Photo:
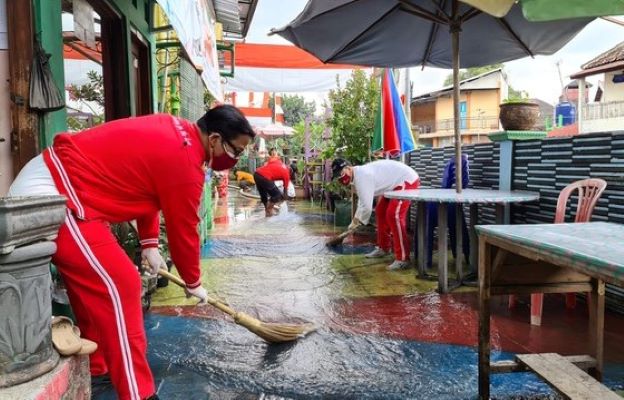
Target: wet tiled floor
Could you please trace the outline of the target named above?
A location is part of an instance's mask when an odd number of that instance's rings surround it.
[[[369,260],[362,255],[373,247],[372,236],[363,234],[349,239],[337,249],[328,249],[324,244],[327,237],[339,231],[333,227],[331,215],[307,202],[291,202],[289,212],[266,220],[256,200],[242,197],[232,190],[228,198],[220,200],[215,215],[216,225],[209,242],[203,249],[202,280],[211,293],[225,300],[234,308],[268,321],[291,322],[304,320],[315,322],[317,331],[291,344],[269,345],[210,306],[194,306],[193,301],[185,298],[181,289],[172,285],[157,291],[145,323],[149,342],[149,357],[161,399],[314,399],[476,399],[477,377],[477,319],[476,291],[472,288],[462,288],[444,296],[435,292],[436,282],[415,279],[413,270],[391,272],[384,269],[393,259]],[[561,297],[547,296],[542,327],[529,325],[529,310],[526,303],[508,311],[505,297],[496,302],[492,323],[493,359],[511,359],[515,352],[558,352],[564,354],[581,354],[588,351],[587,311],[582,302],[575,310],[566,310]],[[605,324],[606,383],[613,387],[624,387],[624,317],[608,313]],[[535,376],[525,373],[493,376],[492,390],[494,398],[554,398],[553,392]],[[98,399],[113,398],[109,392],[99,395]]]

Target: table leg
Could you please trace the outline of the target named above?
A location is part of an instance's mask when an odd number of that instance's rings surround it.
[[[418,265],[418,277],[425,278],[426,274],[426,253],[427,251],[426,246],[427,242],[426,221],[426,203],[420,201],[417,205],[417,234],[418,238],[417,243]]]
[[[495,215],[496,224],[505,224],[505,208],[504,204],[496,204],[496,217]]]
[[[455,262],[457,277],[458,282],[461,284],[463,277],[463,242],[462,219],[462,203],[457,203],[455,209],[455,218],[456,224],[455,228],[456,244],[455,252],[456,256],[455,258]]]
[[[470,268],[471,272],[477,272],[478,264],[478,240],[475,228],[478,222],[478,205],[474,203],[469,205],[469,228],[468,226],[470,241]]]
[[[491,247],[484,238],[479,241],[479,268],[478,272],[479,282],[479,339],[478,347],[479,389],[479,399],[485,400],[489,399],[490,391],[490,299],[491,295],[490,291],[491,281]]]
[[[595,378],[602,381],[604,349],[604,317],[605,295],[605,285],[604,281],[598,280],[593,280],[593,288],[588,298],[589,302],[590,321],[589,324],[590,332],[591,354],[596,359]]]
[[[447,212],[448,206],[444,203],[440,203],[438,206],[438,289],[440,293],[448,293],[448,248],[447,239],[448,235],[447,230]]]

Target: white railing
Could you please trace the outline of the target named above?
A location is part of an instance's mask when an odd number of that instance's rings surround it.
[[[624,101],[613,101],[611,102],[605,102],[586,104],[583,107],[583,119],[588,120],[607,119],[624,117]]]

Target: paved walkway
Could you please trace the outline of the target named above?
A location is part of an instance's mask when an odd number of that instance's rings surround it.
[[[292,202],[290,212],[265,220],[256,200],[240,197],[231,191],[227,201],[221,200],[216,213],[217,225],[203,253],[202,278],[209,291],[226,300],[232,306],[268,321],[312,321],[319,326],[319,331],[292,344],[270,346],[209,306],[197,307],[183,296],[182,290],[172,285],[157,292],[146,320],[150,360],[162,399],[317,399],[475,399],[477,384],[477,323],[476,294],[472,288],[442,296],[435,292],[436,282],[416,280],[413,271],[388,272],[385,268],[393,259],[369,260],[361,255],[372,248],[371,236],[360,235],[350,239],[335,252],[324,247],[325,238],[335,233],[331,216],[305,202]],[[503,298],[495,311],[492,327],[493,359],[511,358],[515,352],[553,351],[568,354],[582,353],[588,341],[586,309],[581,302],[575,311],[565,310],[562,299],[548,295],[544,313],[544,326],[529,326],[529,310],[526,303],[509,312]],[[624,317],[608,314],[606,322],[606,383],[613,387],[624,387]],[[497,398],[547,398],[553,394],[548,387],[530,374],[498,375],[493,380],[493,395]],[[107,399],[111,396],[104,394],[96,398]]]

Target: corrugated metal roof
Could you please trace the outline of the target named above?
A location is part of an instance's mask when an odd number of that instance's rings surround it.
[[[495,89],[500,88],[500,82],[499,77],[503,80],[507,79],[501,68],[498,68],[460,81],[460,90],[474,90]],[[420,102],[446,94],[452,91],[453,87],[454,86],[450,85],[437,90],[427,93],[417,95],[412,98],[412,102]]]
[[[223,25],[223,31],[228,34],[241,38],[245,37],[247,33],[253,17],[257,3],[257,0],[213,0],[214,7],[217,21]]]
[[[593,59],[582,65],[582,70],[590,69],[598,67],[615,62],[620,61],[624,61],[624,42],[622,42],[609,50],[599,55]]]

